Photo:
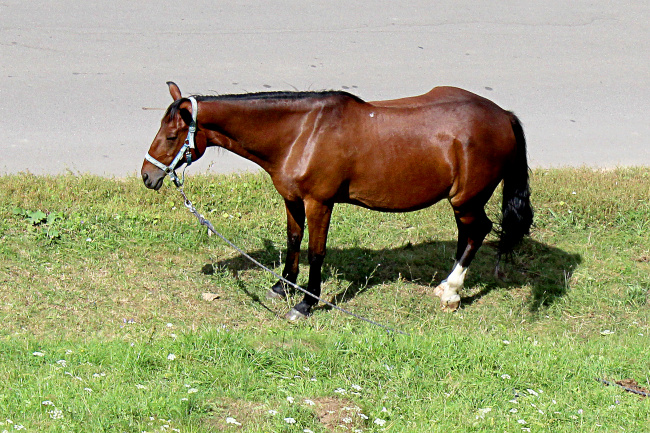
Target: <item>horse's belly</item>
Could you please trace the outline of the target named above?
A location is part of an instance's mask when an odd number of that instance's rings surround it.
[[[453,182],[451,173],[441,168],[427,168],[421,165],[416,167],[412,167],[401,170],[396,166],[391,170],[384,170],[366,174],[350,181],[348,190],[350,202],[372,209],[395,212],[417,210],[427,207],[448,196]]]

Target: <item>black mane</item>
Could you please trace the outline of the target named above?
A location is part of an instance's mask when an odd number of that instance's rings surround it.
[[[195,96],[198,101],[223,100],[296,100],[316,98],[322,98],[330,96],[342,96],[351,98],[359,102],[364,102],[362,99],[350,93],[343,91],[285,91],[263,92],[240,94],[232,94],[208,96],[204,95]]]
[[[276,101],[289,100],[293,101],[316,98],[323,98],[331,96],[340,96],[350,98],[358,102],[364,103],[362,99],[348,92],[342,91],[276,91],[272,92],[263,92],[239,94],[211,95],[192,95],[198,101],[249,101],[253,100]],[[176,114],[181,103],[188,98],[182,98],[173,102],[166,111],[166,116],[174,117]]]

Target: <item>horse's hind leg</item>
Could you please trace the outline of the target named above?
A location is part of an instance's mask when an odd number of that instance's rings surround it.
[[[492,228],[492,223],[485,213],[483,207],[467,210],[460,208],[454,208],[459,235],[456,258],[456,262],[452,271],[447,278],[434,290],[434,294],[441,298],[442,307],[444,311],[454,311],[458,309],[460,305],[460,297],[459,292],[463,287],[466,272],[483,241]]]
[[[285,204],[287,216],[287,254],[284,269],[282,273],[282,277],[291,282],[296,283],[299,270],[299,265],[300,247],[304,232],[305,212],[304,204],[302,201],[292,202],[285,200]],[[286,297],[289,286],[281,279],[272,286],[266,297],[273,299],[282,299]]]

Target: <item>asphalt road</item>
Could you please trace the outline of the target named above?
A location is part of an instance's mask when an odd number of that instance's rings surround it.
[[[650,1],[494,1],[445,0],[439,1],[313,1],[305,0],[220,2],[89,1],[85,2],[0,0],[0,174],[27,171],[40,175],[67,172],[122,176],[137,174],[165,109],[171,101],[165,82],[173,79],[185,93],[235,93],[259,91],[345,89],[369,101],[421,94],[438,85],[452,85],[472,90],[515,112],[522,119],[528,137],[530,164],[535,167],[586,165],[607,168],[623,165],[650,165]],[[229,153],[211,150],[191,171],[232,171],[257,167]]]

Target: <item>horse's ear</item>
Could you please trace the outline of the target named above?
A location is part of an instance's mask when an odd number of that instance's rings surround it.
[[[186,99],[186,100],[182,101],[179,107],[179,113],[182,119],[188,126],[192,123],[193,119],[191,110],[192,106],[190,101]]]
[[[170,93],[174,101],[181,99],[181,92],[178,86],[173,82],[170,81],[166,83],[169,87]]]

